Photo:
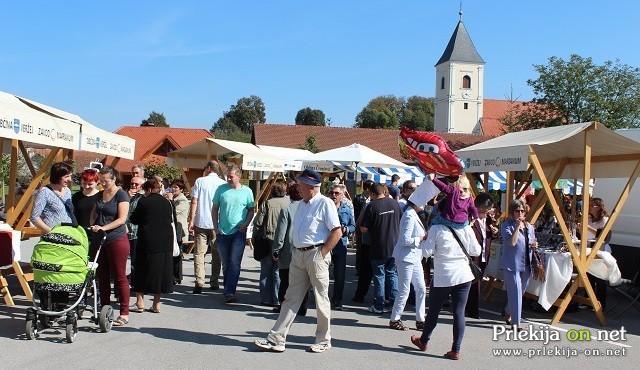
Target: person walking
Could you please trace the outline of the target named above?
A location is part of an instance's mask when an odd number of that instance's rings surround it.
[[[194,234],[194,272],[196,280],[195,285],[193,290],[193,294],[200,294],[205,283],[205,254],[210,247],[212,258],[211,263],[212,267],[210,279],[210,286],[213,291],[219,289],[219,278],[221,267],[220,255],[215,242],[216,235],[213,231],[214,227],[212,220],[212,200],[217,189],[221,185],[226,183],[217,175],[220,170],[219,163],[215,160],[211,160],[205,165],[203,177],[198,178],[195,182],[191,192],[191,200],[189,228],[189,232]]]
[[[180,246],[189,239],[188,227],[189,205],[189,201],[183,193],[185,186],[184,182],[178,179],[173,181],[171,185],[172,198],[172,202],[176,215],[176,226],[181,228],[181,234],[182,238],[178,241],[178,245]],[[182,269],[182,252],[177,256],[173,257],[173,271],[175,284],[180,284],[183,278]]]
[[[212,221],[217,240],[217,244],[220,255],[224,277],[224,302],[228,304],[237,302],[236,291],[240,273],[241,262],[245,247],[246,231],[253,217],[255,204],[253,194],[250,188],[240,183],[241,170],[235,166],[228,168],[227,177],[227,183],[219,186],[213,198]]]
[[[328,294],[329,278],[329,265],[331,261],[331,252],[342,235],[338,214],[335,205],[331,200],[320,193],[322,178],[320,174],[310,169],[305,169],[297,178],[297,184],[303,200],[299,203],[292,226],[294,248],[292,254],[292,260],[289,273],[290,285],[288,289],[277,320],[266,339],[259,339],[254,342],[257,346],[263,349],[276,352],[285,352],[286,338],[289,330],[294,321],[297,312],[310,286],[313,288],[317,310],[317,323],[315,343],[308,349],[312,352],[321,353],[331,348],[330,319],[331,312]]]
[[[410,292],[410,284],[413,285],[415,292],[416,324],[416,328],[421,331],[424,327],[425,315],[425,306],[426,288],[422,263],[422,251],[419,244],[426,239],[426,232],[424,226],[417,213],[421,208],[410,201],[407,201],[407,206],[401,218],[400,225],[400,234],[393,250],[393,256],[396,262],[398,274],[398,293],[394,302],[389,325],[391,329],[402,330],[409,330],[401,323],[401,317]]]
[[[428,236],[422,246],[424,255],[434,255],[434,272],[429,293],[429,307],[423,331],[421,336],[411,336],[411,342],[422,351],[426,351],[429,340],[438,322],[440,312],[447,298],[451,295],[451,310],[453,314],[453,340],[451,348],[444,356],[457,361],[460,357],[460,351],[465,329],[465,317],[464,312],[469,291],[474,276],[469,265],[469,260],[462,248],[467,248],[469,256],[476,256],[480,254],[480,246],[470,228],[456,229],[440,223],[429,227]]]

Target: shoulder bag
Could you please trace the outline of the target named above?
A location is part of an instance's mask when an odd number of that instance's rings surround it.
[[[474,277],[472,282],[475,283],[483,278],[483,273],[481,269],[470,256],[456,233],[450,226],[446,226],[451,232],[460,246],[464,253],[467,257],[469,262],[469,266]]]

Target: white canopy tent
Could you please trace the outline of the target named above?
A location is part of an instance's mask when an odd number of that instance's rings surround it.
[[[305,162],[333,162],[348,166],[355,170],[357,166],[370,167],[387,167],[406,168],[410,166],[358,143],[347,146],[328,150],[313,154],[301,159]]]
[[[640,143],[616,133],[596,122],[576,124],[511,133],[462,149],[456,152],[465,165],[467,173],[482,172],[507,171],[507,199],[513,199],[514,171],[526,171],[539,178],[544,191],[538,194],[527,217],[532,223],[536,220],[544,205],[548,200],[557,219],[566,243],[571,251],[572,259],[578,271],[578,277],[561,303],[551,323],[558,323],[571,299],[593,306],[602,325],[606,323],[602,310],[586,277],[587,268],[601,247],[640,172]],[[550,184],[554,184],[561,178],[580,179],[583,184],[597,178],[623,178],[628,179],[620,191],[620,195],[612,210],[608,221],[592,248],[591,253],[587,255],[587,239],[582,238],[579,251],[573,243],[562,211]],[[589,198],[585,197],[583,202],[581,235],[587,235]],[[584,287],[588,293],[589,299],[574,296],[578,287]]]
[[[174,151],[168,154],[167,164],[172,166],[194,168],[201,168],[209,160],[214,156],[218,156],[233,152],[242,156],[242,169],[249,171],[258,171],[283,172],[284,168],[284,162],[282,158],[275,156],[268,152],[250,143],[246,143],[212,138],[205,138],[205,139]]]
[[[99,129],[85,121],[77,115],[67,112],[18,96],[0,91],[0,152],[11,153],[11,161],[10,190],[7,201],[7,223],[14,225],[16,229],[21,230],[25,228],[35,189],[40,186],[43,179],[51,164],[72,155],[72,150],[83,150],[115,157],[115,162],[121,158],[133,159],[136,140]],[[14,199],[17,165],[18,151],[21,151],[32,176],[31,182],[20,200],[15,204]],[[51,148],[40,169],[36,169],[31,162],[27,151],[29,147],[36,148]],[[33,230],[25,230],[22,235],[28,235]]]

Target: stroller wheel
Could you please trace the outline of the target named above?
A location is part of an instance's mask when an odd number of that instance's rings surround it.
[[[109,305],[105,305],[107,306],[103,306],[100,312],[99,319],[99,325],[103,333],[104,332],[109,332],[111,329],[114,319],[114,312],[113,308]]]
[[[27,339],[32,340],[34,340],[38,335],[37,321],[35,320],[28,320],[30,321],[26,321],[26,326],[25,328]]]
[[[75,319],[73,323],[67,323],[66,326],[66,339],[68,343],[73,343],[76,337],[77,333],[77,321],[76,323]]]

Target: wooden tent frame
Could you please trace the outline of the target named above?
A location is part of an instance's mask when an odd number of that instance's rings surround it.
[[[551,324],[559,323],[571,300],[594,307],[595,314],[602,326],[606,325],[606,320],[601,303],[597,299],[587,276],[587,271],[591,263],[604,244],[605,237],[609,232],[617,219],[624,204],[640,173],[640,154],[592,157],[592,140],[594,131],[600,124],[595,122],[582,132],[584,141],[583,156],[579,158],[563,158],[553,162],[541,163],[533,146],[529,144],[529,165],[526,172],[538,176],[543,187],[542,191],[536,196],[527,216],[527,221],[534,223],[542,212],[544,205],[548,202],[558,222],[564,240],[569,250],[577,277],[571,281],[568,289],[565,295],[554,302],[558,309],[552,319]],[[617,162],[635,162],[635,166],[629,177],[609,215],[609,219],[593,245],[589,254],[587,254],[587,238],[581,238],[579,247],[574,244],[569,230],[567,226],[567,217],[550,184],[555,184],[559,179],[567,165],[582,165],[582,181],[585,187],[590,183],[592,163]],[[514,199],[522,195],[525,183],[522,179],[515,180],[514,171],[508,171],[507,176],[507,200]],[[582,206],[581,227],[580,231],[581,235],[587,235],[590,196],[584,196]],[[585,288],[588,297],[582,297],[575,294],[579,288]],[[474,179],[471,173],[466,173],[470,180]],[[551,168],[547,173],[543,168]],[[485,300],[490,297],[490,291]],[[502,208],[507,209],[506,203]],[[492,280],[489,285],[492,289]],[[487,185],[483,184],[485,190]]]

